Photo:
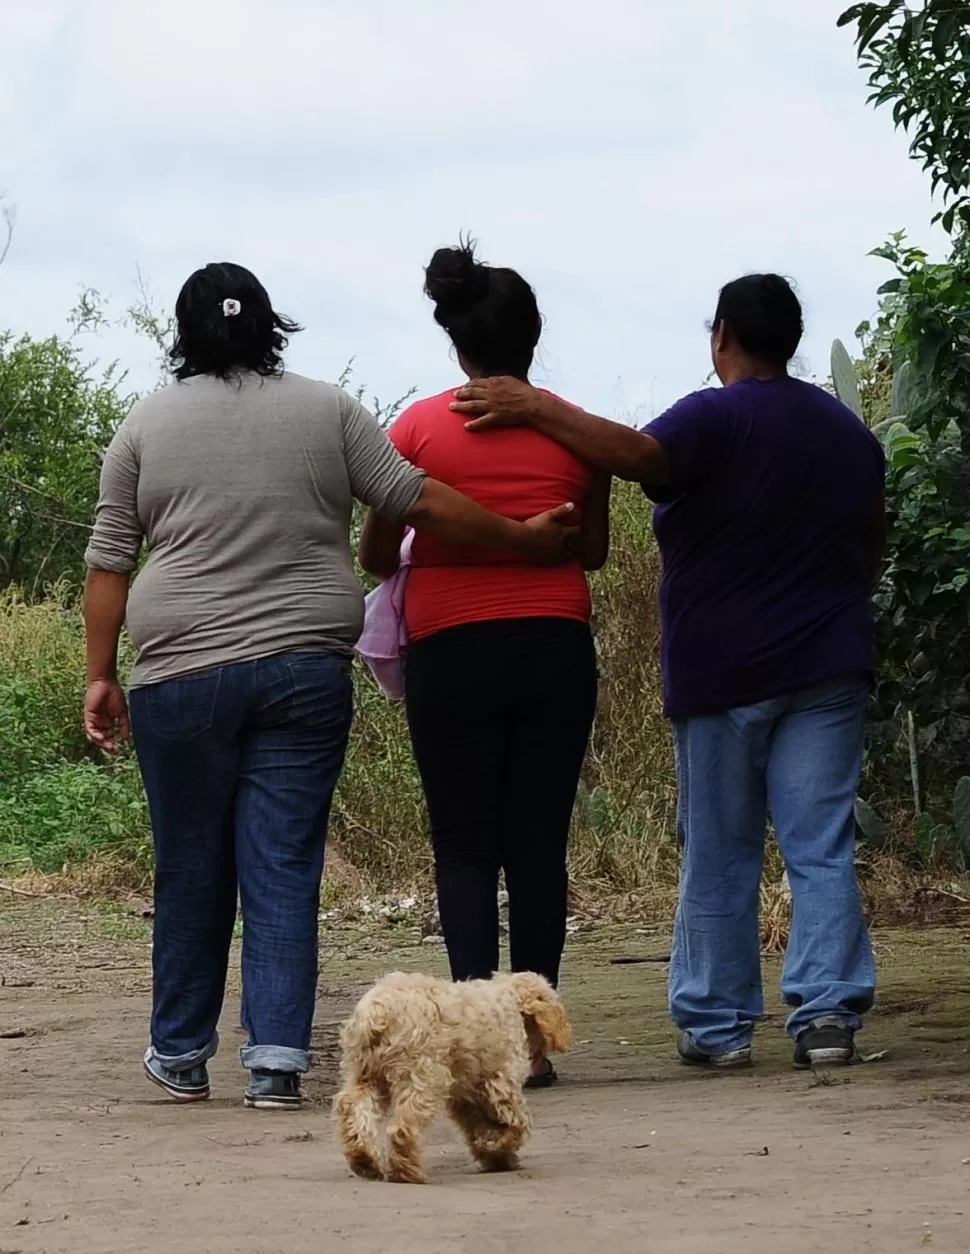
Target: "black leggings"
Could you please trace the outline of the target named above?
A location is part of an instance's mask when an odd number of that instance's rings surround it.
[[[438,633],[410,646],[406,669],[407,710],[414,749],[429,809],[441,922],[454,980],[490,978],[499,965],[498,875],[504,869],[508,896],[511,969],[537,972],[556,984],[566,931],[567,887],[566,857],[571,814],[596,707],[597,671],[592,635],[584,624],[564,619],[515,619],[471,624]]]

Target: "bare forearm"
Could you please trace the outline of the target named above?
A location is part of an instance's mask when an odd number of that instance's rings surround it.
[[[400,566],[400,551],[405,528],[381,517],[373,508],[368,514],[363,530],[358,550],[358,559],[362,568],[368,573],[381,579],[388,579],[394,576]]]
[[[663,486],[670,482],[669,468],[660,445],[651,437],[632,428],[582,411],[551,395],[537,392],[537,403],[529,419],[530,425],[557,442],[586,463],[621,479]]]
[[[523,524],[497,515],[439,481],[427,479],[419,499],[406,520],[409,525],[448,543],[461,544],[520,552],[527,543],[527,533]]]
[[[600,570],[605,564],[609,554],[610,526],[609,517],[612,480],[610,476],[601,471],[595,471],[589,494],[583,506],[579,552],[581,563],[586,571]]]
[[[85,586],[84,611],[86,638],[87,675],[89,683],[99,680],[115,680],[117,676],[117,664],[118,644],[125,617],[130,581],[130,575],[93,569],[88,572]]]

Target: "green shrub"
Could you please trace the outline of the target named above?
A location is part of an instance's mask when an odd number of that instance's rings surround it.
[[[950,820],[959,781],[965,776],[970,725],[970,441],[970,283],[967,279],[970,235],[959,239],[949,260],[934,264],[899,231],[876,254],[893,264],[897,274],[882,286],[878,318],[859,327],[863,358],[855,366],[839,344],[833,353],[833,384],[844,402],[863,397],[858,411],[884,443],[887,461],[886,499],[889,535],[886,557],[874,594],[879,677],[871,711],[865,794],[877,808],[900,809],[900,798],[915,820],[910,852],[923,866],[965,864],[970,860],[970,837],[960,837],[961,825]],[[856,386],[858,381],[879,380],[879,388]]]
[[[0,790],[15,786],[32,772],[47,768],[65,759],[73,762],[89,755],[81,729],[81,707],[84,691],[83,641],[78,616],[67,593],[58,589],[48,600],[28,605],[14,589],[0,594]]]
[[[135,764],[129,756],[115,764],[98,761],[86,743],[81,728],[84,676],[83,633],[79,615],[70,594],[62,587],[45,600],[28,604],[14,589],[0,595],[0,862],[49,873],[107,851],[142,861],[148,849],[146,807]]]
[[[0,331],[0,537],[0,587],[19,586],[33,599],[64,578],[76,579],[81,569],[97,494],[101,454],[126,411],[127,399],[118,392],[119,376],[110,370],[99,378],[93,376],[74,343],[54,337],[45,340],[15,339]]]
[[[146,803],[134,759],[127,757],[119,762],[100,766],[92,761],[64,762],[27,776],[15,789],[0,795],[0,861],[15,863],[21,860],[42,873],[55,873],[68,865],[80,863],[97,854],[116,854],[128,861],[147,863],[149,846]]]

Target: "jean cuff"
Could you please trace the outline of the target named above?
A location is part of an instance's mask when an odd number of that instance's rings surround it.
[[[178,1055],[171,1055],[161,1052],[153,1042],[149,1045],[146,1057],[156,1060],[169,1070],[177,1073],[187,1071],[204,1064],[216,1054],[219,1044],[218,1032],[214,1032],[212,1037],[205,1047]]]
[[[752,1023],[746,1031],[726,1039],[721,1035],[712,1041],[708,1032],[696,1033],[688,1029],[682,1029],[689,1042],[703,1053],[713,1056],[731,1053],[752,1047],[754,1024]]]
[[[863,1019],[857,1014],[849,1012],[820,1014],[815,1012],[806,1016],[800,1009],[789,1017],[786,1024],[786,1030],[791,1040],[796,1040],[807,1030],[815,1028],[834,1027],[849,1031],[854,1034],[862,1029]]]
[[[309,1070],[310,1056],[308,1051],[289,1047],[266,1045],[251,1045],[241,1046],[239,1053],[242,1066],[248,1070],[262,1070],[305,1073]]]

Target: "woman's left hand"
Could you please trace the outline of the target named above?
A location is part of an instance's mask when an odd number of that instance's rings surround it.
[[[527,533],[527,555],[532,562],[544,564],[575,559],[578,550],[580,535],[579,519],[574,504],[565,504],[527,520],[523,525]]]
[[[123,689],[117,680],[95,680],[89,684],[85,700],[83,721],[86,738],[94,745],[108,754],[116,754],[123,743],[130,739],[130,724],[127,704]]]
[[[504,427],[529,425],[538,412],[542,394],[528,383],[509,377],[491,377],[473,380],[458,390],[456,398],[449,406],[453,411],[467,415],[471,420],[466,423],[466,429],[473,432]]]

